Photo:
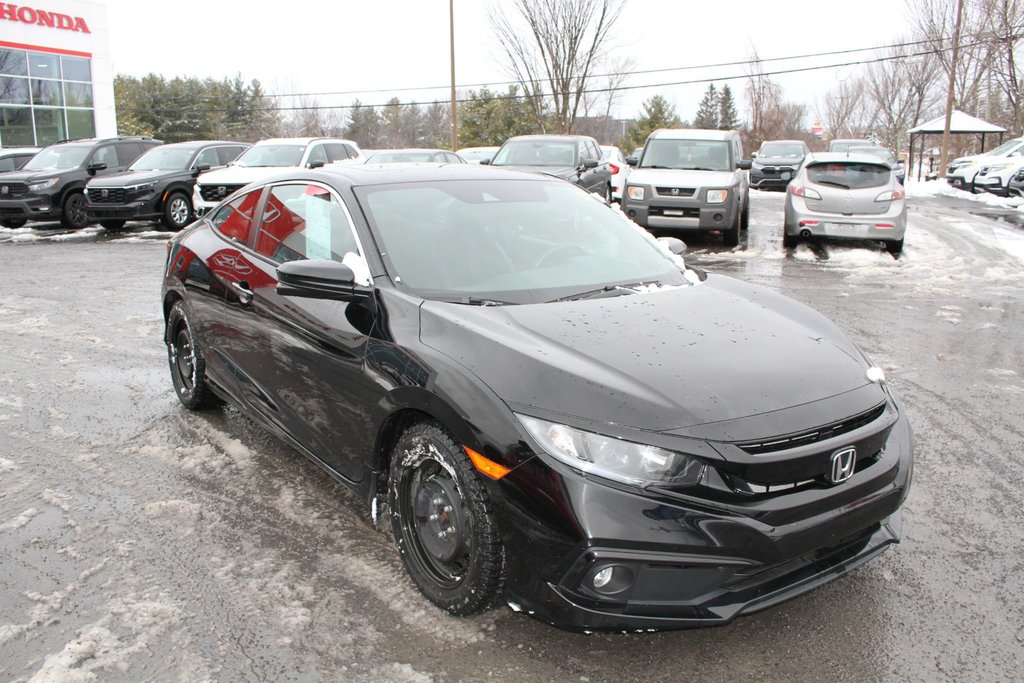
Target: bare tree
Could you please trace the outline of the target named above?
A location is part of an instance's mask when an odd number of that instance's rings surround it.
[[[992,59],[989,64],[993,76],[1001,90],[1008,109],[1008,120],[1004,122],[1010,126],[1013,133],[1020,134],[1024,128],[1024,108],[1021,103],[1024,98],[1024,74],[1021,69],[1024,64],[1024,57],[1021,53],[1024,48],[1024,0],[986,0],[984,11],[984,26],[986,35],[992,42]],[[992,99],[991,87],[986,80],[986,110],[992,109]],[[986,111],[986,116],[991,119],[994,112]]]
[[[993,57],[992,41],[985,36],[986,6],[992,0],[965,0],[960,45],[954,80],[954,106],[958,109],[978,114],[982,84],[986,80],[988,66]],[[957,0],[909,0],[912,21],[921,37],[929,42],[928,46],[937,51],[935,56],[943,72],[948,76],[951,69],[953,25],[955,21]],[[1019,24],[1019,15],[1014,22]]]
[[[751,62],[752,66],[747,81],[746,98],[750,115],[750,125],[745,131],[745,144],[748,149],[757,149],[765,140],[798,138],[803,139],[807,137],[806,115],[806,105],[785,101],[782,88],[763,73],[760,61],[755,49]]]
[[[840,80],[838,87],[826,94],[818,104],[818,116],[823,120],[829,139],[861,137],[874,124],[875,114],[872,100],[867,94],[865,80],[861,75]]]
[[[898,154],[910,128],[921,122],[922,115],[940,100],[937,77],[940,72],[934,55],[907,56],[909,50],[904,46],[890,48],[884,56],[893,58],[872,64],[868,69],[867,92],[877,113],[878,128],[885,145]]]
[[[507,58],[509,72],[520,84],[524,92],[534,95],[530,99],[538,128],[546,132],[549,117],[554,130],[564,133],[571,132],[585,93],[593,78],[596,68],[608,52],[610,32],[621,14],[623,0],[511,0],[512,17],[500,5],[491,4],[490,14],[498,39]]]

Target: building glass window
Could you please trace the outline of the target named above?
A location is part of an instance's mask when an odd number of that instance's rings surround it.
[[[40,145],[48,145],[68,138],[62,109],[55,108],[51,109],[46,109],[35,107],[33,111],[36,133],[36,142]]]
[[[4,147],[21,146],[33,146],[35,142],[32,120],[32,115],[30,107],[0,107],[0,141]]]
[[[94,99],[91,75],[91,60],[87,58],[5,48],[0,48],[0,146],[31,145],[45,145],[64,139],[95,137]]]

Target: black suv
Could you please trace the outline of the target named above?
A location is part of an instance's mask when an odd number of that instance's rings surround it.
[[[0,173],[0,225],[10,228],[22,227],[27,221],[58,220],[67,228],[82,228],[89,223],[84,192],[85,185],[92,176],[110,175],[124,170],[148,149],[160,145],[162,141],[146,137],[119,137],[103,139],[85,139],[59,142],[45,148],[28,161],[21,170]]]
[[[197,176],[207,170],[226,166],[251,145],[245,143],[225,141],[202,141],[163,145],[150,150],[138,159],[123,173],[90,180],[86,185],[87,209],[89,222],[98,222],[109,230],[120,229],[127,220],[144,220],[159,219],[167,229],[177,231],[189,224],[194,216],[192,195]]]

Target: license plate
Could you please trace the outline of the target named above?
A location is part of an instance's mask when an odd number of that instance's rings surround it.
[[[662,211],[665,216],[682,217],[685,213],[681,210],[671,209],[666,209]]]
[[[852,237],[867,236],[870,226],[866,224],[832,223],[825,223],[824,226],[826,234]]]

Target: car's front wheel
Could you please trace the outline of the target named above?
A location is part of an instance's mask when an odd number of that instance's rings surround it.
[[[733,226],[723,232],[723,241],[725,246],[735,247],[739,244],[742,226],[742,217],[741,212],[738,208]]]
[[[15,229],[23,227],[28,221],[24,219],[6,219],[4,220],[0,220],[0,226],[10,229]]]
[[[69,195],[64,201],[61,219],[62,226],[66,228],[76,229],[80,229],[89,224],[88,215],[86,209],[86,200],[84,195],[80,192],[76,192]]]
[[[177,396],[183,405],[190,410],[202,410],[214,407],[221,403],[220,399],[213,393],[206,379],[205,370],[205,358],[197,343],[182,300],[178,301],[173,306],[168,316],[165,337],[167,346],[169,366]]]
[[[389,502],[395,539],[404,565],[419,590],[438,607],[458,616],[472,615],[488,609],[500,595],[503,583],[504,551],[490,498],[466,453],[444,428],[436,422],[424,422],[408,428],[400,436],[392,451],[389,478]]]
[[[193,214],[193,208],[189,199],[183,193],[177,192],[171,195],[165,204],[162,218],[162,222],[167,229],[173,231],[180,231],[191,222]]]

